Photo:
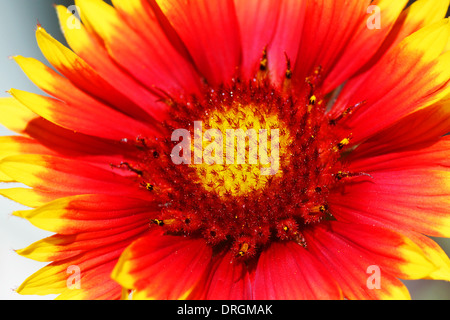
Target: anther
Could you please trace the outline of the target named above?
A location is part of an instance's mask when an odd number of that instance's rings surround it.
[[[141,186],[143,186],[146,190],[151,191],[155,190],[154,189],[154,187],[151,183],[145,182],[141,182]]]
[[[286,79],[291,79],[292,77],[291,62],[289,58],[285,52],[286,62],[286,71],[285,75]]]
[[[260,65],[259,67],[260,71],[266,71],[268,66],[267,49],[267,47],[266,46],[263,50],[262,57],[260,61]]]
[[[164,221],[162,220],[156,219],[152,219],[151,222],[159,226],[163,226],[164,225]]]
[[[309,214],[314,215],[321,213],[324,213],[328,211],[328,205],[324,204],[320,205],[318,205],[311,208],[310,207]]]
[[[241,257],[244,256],[247,252],[249,248],[249,247],[248,243],[243,243],[240,248],[239,252],[238,253]]]
[[[343,139],[333,148],[336,152],[343,149],[343,148],[349,144],[351,139],[351,135],[348,137]]]

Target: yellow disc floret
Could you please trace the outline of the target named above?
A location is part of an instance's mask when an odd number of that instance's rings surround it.
[[[224,110],[210,112],[202,122],[197,124],[195,129],[193,150],[195,163],[191,165],[195,168],[201,185],[208,191],[215,192],[220,196],[239,196],[261,190],[266,186],[268,181],[282,175],[282,168],[287,160],[286,154],[289,143],[289,134],[287,130],[279,120],[276,114],[267,113],[256,105],[243,105],[236,103],[232,107]]]

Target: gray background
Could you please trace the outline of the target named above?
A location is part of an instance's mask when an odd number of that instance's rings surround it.
[[[27,78],[16,64],[7,57],[17,55],[35,58],[43,62],[48,63],[38,49],[34,35],[37,19],[49,33],[61,42],[65,43],[60,31],[55,12],[52,6],[53,3],[71,5],[74,1],[40,0],[0,0],[0,96],[5,97],[9,95],[5,91],[14,88],[42,94]],[[12,250],[23,248],[31,243],[51,234],[35,228],[26,221],[10,215],[14,210],[26,209],[7,199],[0,197],[0,299],[53,299],[55,295],[45,296],[21,296],[12,290],[18,287],[25,278],[45,265],[45,263],[39,263],[19,256]],[[418,280],[420,281],[405,281],[411,291],[413,299],[450,299],[450,283],[439,281]],[[450,240],[445,239],[439,242],[450,252]],[[7,135],[14,134],[0,125],[0,135]],[[0,188],[6,186],[0,183]]]

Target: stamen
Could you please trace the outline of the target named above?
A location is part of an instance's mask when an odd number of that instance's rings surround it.
[[[262,57],[260,61],[260,68],[259,66],[260,71],[264,71],[263,72],[267,70],[268,65],[267,48],[266,46],[263,50]]]
[[[365,176],[369,177],[373,179],[373,176],[367,173],[361,172],[345,172],[339,171],[335,174],[334,175],[337,181],[344,179],[344,178],[357,177]]]
[[[352,114],[355,110],[356,109],[366,104],[367,102],[368,101],[364,100],[354,105],[349,107],[342,112],[337,118],[329,120],[329,124],[333,126],[337,125],[338,122],[344,118]]]

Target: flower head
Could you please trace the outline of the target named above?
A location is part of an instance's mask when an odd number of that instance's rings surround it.
[[[33,58],[13,57],[23,70],[50,97],[11,89],[12,97],[0,100],[1,122],[21,135],[1,138],[0,179],[5,182],[21,182],[31,188],[1,189],[0,194],[32,208],[14,213],[55,234],[18,251],[22,256],[51,263],[30,277],[17,289],[22,294],[60,294],[58,298],[115,299],[123,297],[165,299],[358,299],[409,298],[408,291],[399,279],[450,279],[450,259],[429,236],[450,236],[449,195],[450,140],[444,135],[450,131],[449,87],[450,71],[449,20],[444,18],[450,1],[418,1],[406,8],[407,1],[219,0],[142,0],[106,2],[81,0],[75,2],[82,22],[63,6],[55,6],[70,49],[55,40],[38,24],[36,35],[39,47],[58,73]],[[69,287],[67,270],[75,265],[79,273],[78,288]]]

